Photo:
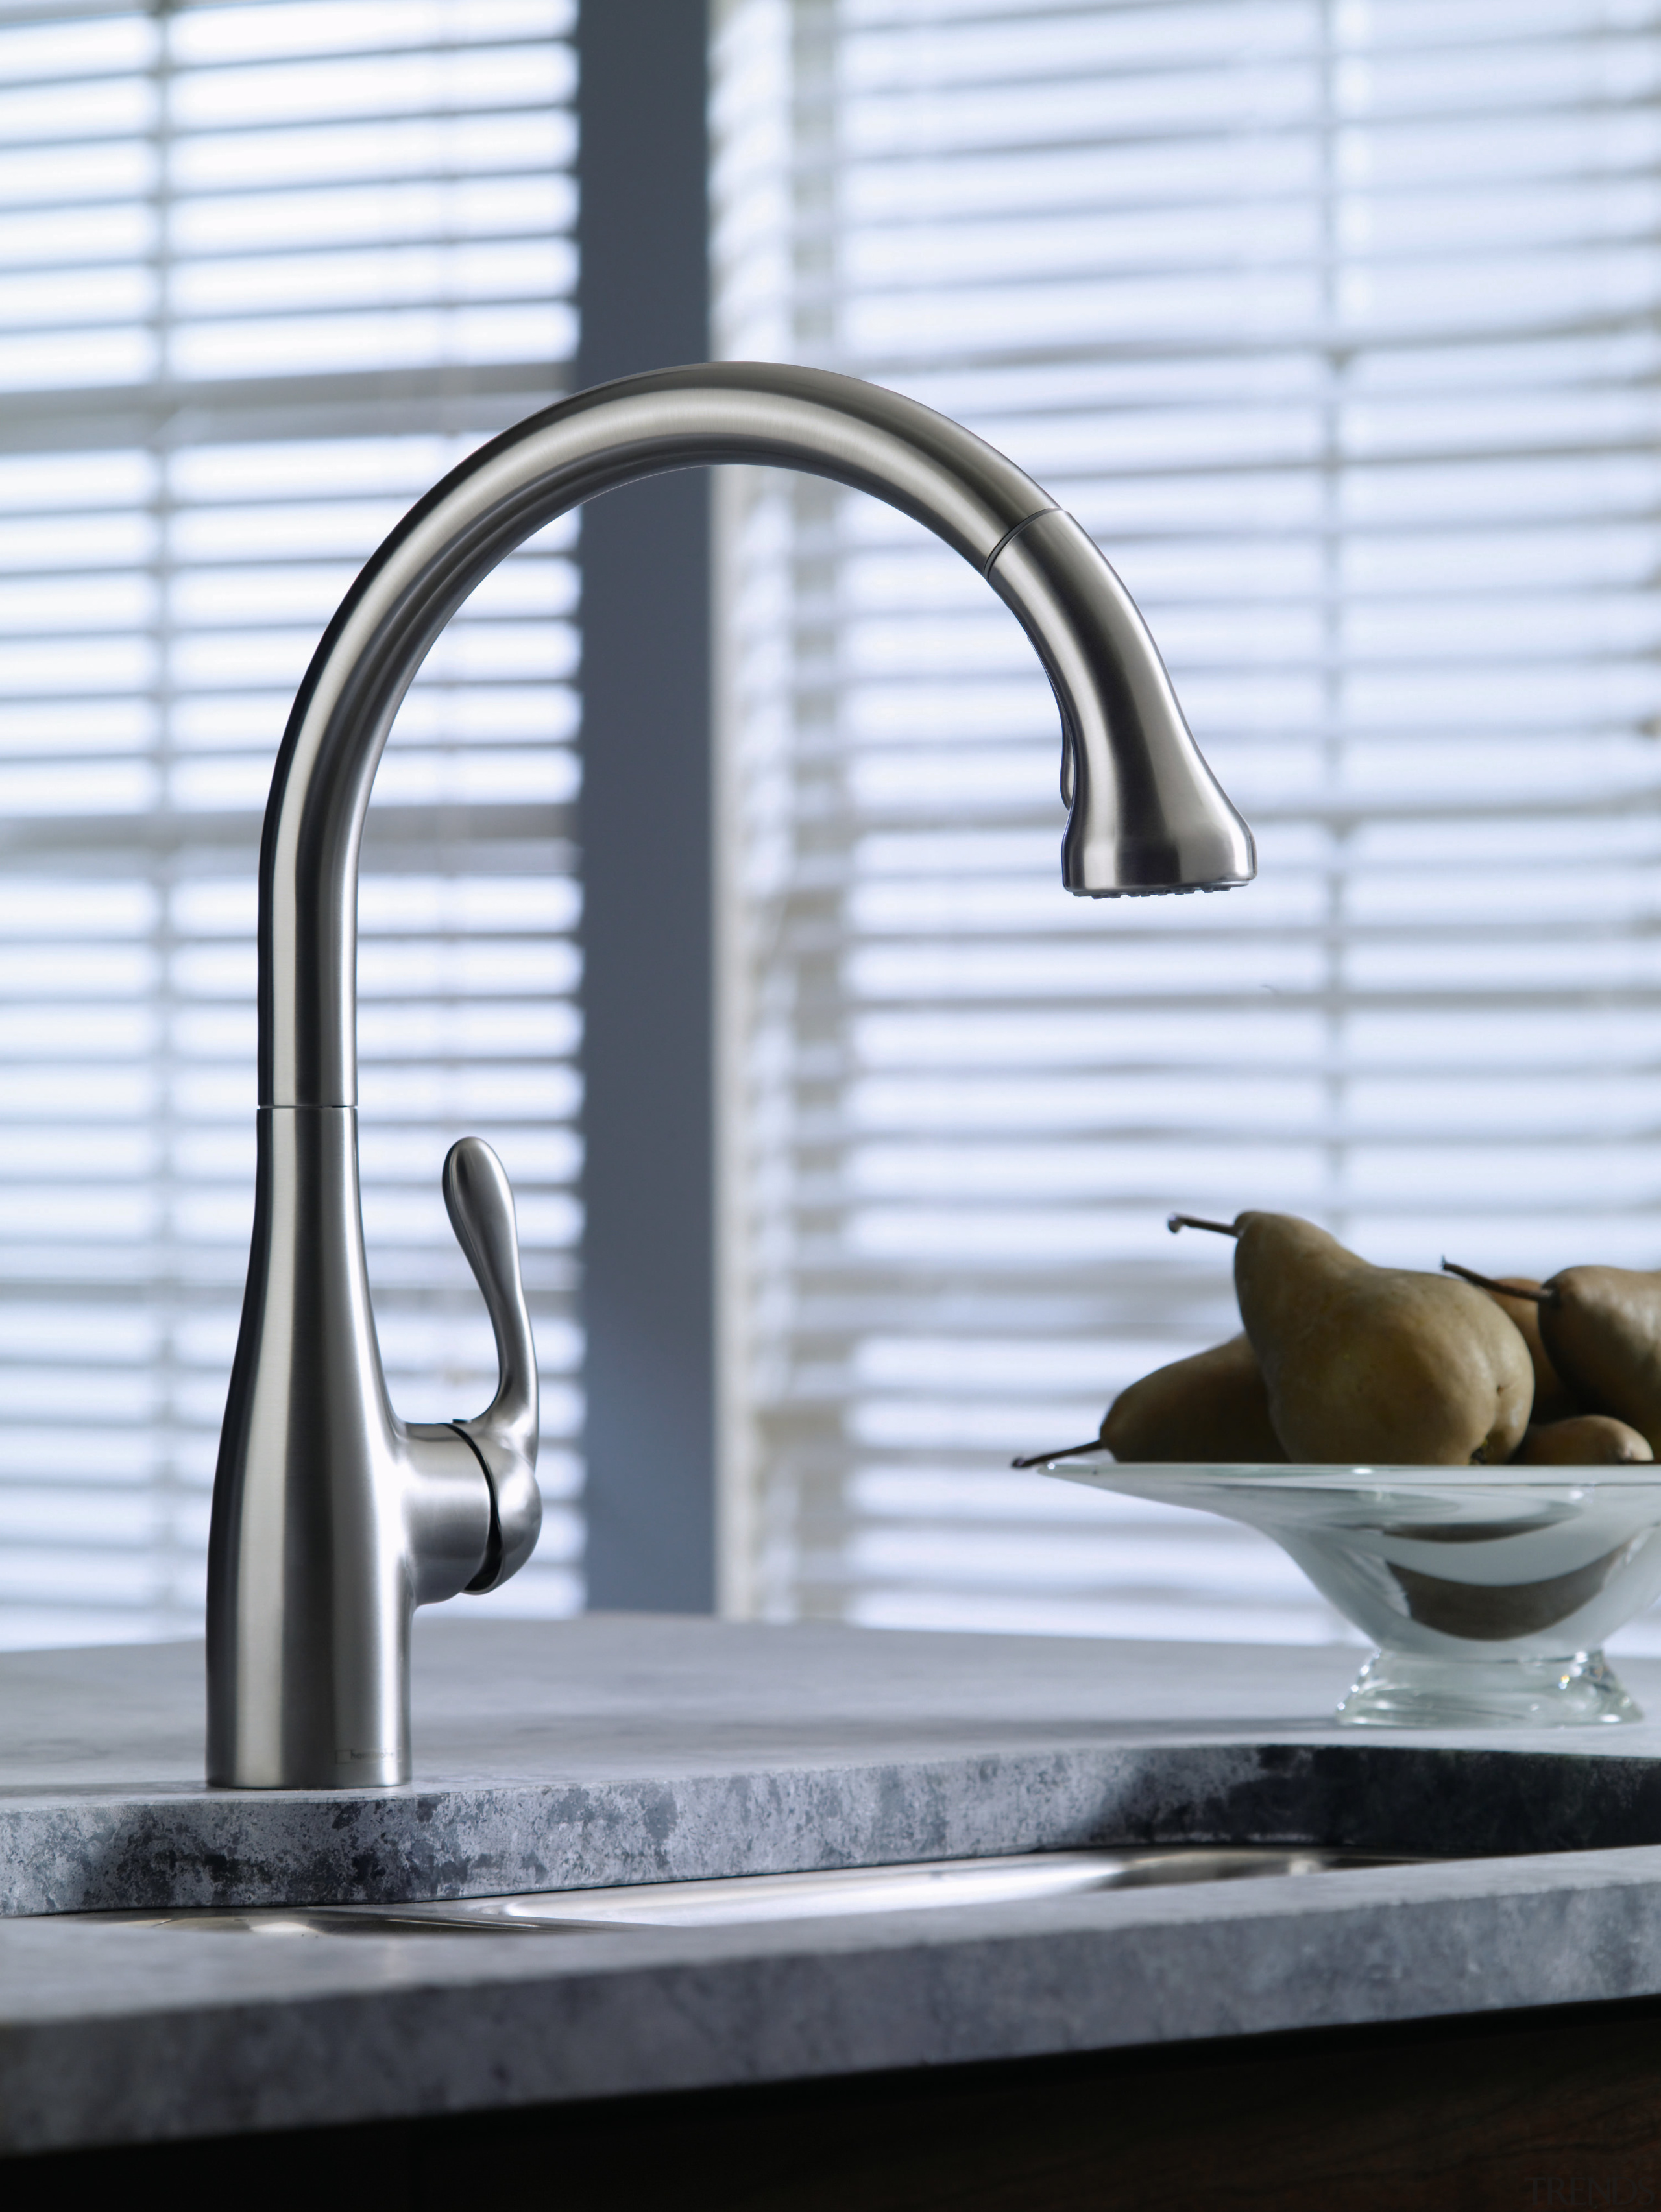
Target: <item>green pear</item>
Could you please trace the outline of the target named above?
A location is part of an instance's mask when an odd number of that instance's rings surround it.
[[[1451,1277],[1372,1266],[1311,1222],[1284,1214],[1246,1211],[1236,1219],[1235,1279],[1241,1315],[1264,1378],[1273,1425],[1293,1462],[1454,1466],[1508,1461],[1524,1437],[1532,1403],[1534,1376],[1527,1344],[1505,1312],[1484,1292]]]
[[[1601,1464],[1648,1463],[1655,1457],[1649,1442],[1634,1428],[1614,1417],[1599,1414],[1585,1414],[1530,1425],[1514,1457],[1514,1463],[1530,1465],[1592,1466]]]
[[[1571,1394],[1582,1409],[1614,1417],[1644,1436],[1652,1452],[1661,1449],[1661,1273],[1602,1266],[1579,1266],[1562,1270],[1536,1289],[1514,1291],[1536,1304],[1542,1346]],[[1494,1293],[1505,1287],[1497,1281],[1445,1260],[1445,1271]]]
[[[1598,1265],[1567,1268],[1548,1280],[1538,1309],[1542,1337],[1554,1364],[1585,1407],[1616,1418],[1642,1433],[1654,1453],[1661,1437],[1661,1274]]]
[[[1164,1366],[1131,1384],[1116,1398],[1102,1422],[1100,1436],[1119,1462],[1285,1463],[1287,1457],[1272,1425],[1264,1381],[1247,1337],[1241,1334],[1225,1343]]]

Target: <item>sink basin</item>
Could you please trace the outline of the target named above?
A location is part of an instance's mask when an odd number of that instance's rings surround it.
[[[1403,1857],[1297,1845],[1235,1847],[1194,1846],[1068,1850],[1016,1856],[393,1905],[326,1905],[233,1909],[176,1908],[62,1915],[67,1923],[282,1936],[377,1935],[564,1935],[614,1929],[730,1925],[1037,1900],[1091,1891],[1246,1878],[1292,1876],[1427,1862]]]

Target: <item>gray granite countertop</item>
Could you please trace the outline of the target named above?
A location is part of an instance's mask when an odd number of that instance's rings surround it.
[[[751,1626],[639,1617],[538,1625],[471,1621],[451,1612],[417,1626],[415,1783],[399,1790],[233,1794],[201,1784],[199,1646],[8,1655],[0,1663],[0,2151],[120,2142],[1661,1993],[1661,1725],[1463,1735],[1339,1730],[1330,1718],[1355,1653]],[[324,1936],[289,1944],[74,1920],[88,1907],[456,1896],[1159,1839],[1317,1842],[1447,1856],[1456,1863],[824,1922],[558,1936]],[[1639,1699],[1661,1714],[1661,1667],[1622,1663]]]

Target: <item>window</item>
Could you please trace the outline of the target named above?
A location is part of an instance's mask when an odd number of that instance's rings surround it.
[[[268,0],[120,9],[88,3],[0,9],[0,1642],[20,1644],[198,1633],[209,1493],[246,1257],[252,1182],[254,864],[265,788],[295,684],[354,571],[411,502],[483,438],[559,395],[574,346],[571,0]],[[544,1380],[545,1532],[536,1562],[490,1605],[562,1613],[580,1604],[576,1173],[575,537],[569,524],[546,532],[490,579],[440,642],[405,706],[379,779],[365,848],[361,961],[365,1217],[388,1385],[406,1419],[477,1411],[494,1387],[490,1332],[445,1220],[437,1180],[447,1143],[470,1127],[491,1139],[514,1176]]]
[[[731,0],[718,42],[717,257],[723,352],[802,358],[898,387],[965,421],[1021,463],[1095,534],[1149,616],[1203,750],[1259,836],[1260,881],[1229,898],[1091,905],[1059,891],[1056,713],[1024,638],[968,568],[889,510],[810,482],[752,476],[726,495],[732,1097],[732,1592],[741,1608],[884,1623],[1299,1640],[1342,1631],[1287,1560],[1244,1531],[1007,1472],[1010,1454],[1092,1434],[1108,1399],[1137,1374],[1236,1329],[1225,1247],[1165,1234],[1165,1212],[1275,1206],[1313,1216],[1377,1261],[1547,1273],[1579,1259],[1650,1266],[1661,1247],[1655,1162],[1661,492],[1657,457],[1661,43],[1646,13],[1611,0],[1171,0],[1145,6],[1010,0]]]

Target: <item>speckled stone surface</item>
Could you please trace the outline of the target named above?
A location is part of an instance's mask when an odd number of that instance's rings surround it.
[[[1341,1732],[1329,1721],[1355,1655],[600,1619],[547,1626],[469,1621],[452,1613],[417,1632],[417,1780],[408,1790],[330,1794],[210,1792],[199,1784],[200,1656],[195,1646],[15,1656],[0,1660],[0,1887],[11,1917],[0,1920],[0,2150],[16,2152],[1106,2047],[1661,1993],[1661,1727],[1460,1737]],[[1476,1856],[1455,1863],[765,1927],[531,1936],[333,1936],[283,1942],[80,1922],[61,1916],[87,1905],[453,1895],[1157,1838],[1302,1839]],[[1661,1668],[1623,1667],[1634,1693],[1661,1712]]]
[[[1330,1712],[1358,1663],[1353,1652],[921,1634],[621,1616],[548,1625],[470,1621],[456,1609],[418,1620],[415,1678],[416,1780],[403,1790],[273,1793],[209,1790],[201,1784],[201,1648],[182,1644],[0,1656],[0,1911],[10,1915],[133,1906],[436,1898],[1143,1840],[1302,1840],[1449,1855],[1661,1843],[1661,1725],[1461,1736],[1337,1729]],[[1633,1688],[1661,1713],[1661,1667],[1628,1666]]]

